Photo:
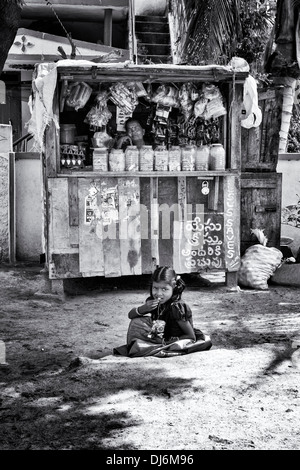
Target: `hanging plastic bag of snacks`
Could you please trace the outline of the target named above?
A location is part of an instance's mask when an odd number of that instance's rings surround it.
[[[181,111],[186,121],[187,120],[191,117],[191,116],[193,112],[194,104],[190,96],[190,92],[189,85],[187,84],[183,84],[179,91],[179,99]]]
[[[177,107],[179,106],[178,95],[178,90],[174,87],[167,85],[160,85],[156,91],[153,95],[151,101],[165,106],[172,107]]]
[[[146,99],[149,99],[149,94],[146,90],[142,82],[127,82],[126,84],[129,89],[131,89],[135,90],[135,92],[138,98],[143,97]]]
[[[194,105],[194,114],[196,117],[200,117],[204,115],[207,103],[208,103],[208,99],[203,96],[205,95],[202,95],[199,99]]]
[[[79,109],[84,107],[88,101],[92,93],[92,89],[87,83],[83,82],[75,82],[70,88],[69,94],[67,98],[66,99],[66,104],[71,107],[75,108],[76,112]]]
[[[203,95],[208,101],[206,105],[205,111],[203,116],[206,121],[212,118],[216,118],[226,114],[226,110],[223,104],[223,98],[221,93],[219,89],[216,85],[211,84],[203,86]]]
[[[134,89],[130,88],[125,84],[118,82],[110,87],[110,99],[113,103],[121,108],[124,108],[125,112],[132,113],[138,104],[138,100],[136,92]]]
[[[95,99],[95,104],[88,113],[84,121],[84,122],[88,124],[93,128],[105,126],[108,122],[111,119],[112,115],[107,106],[107,102],[109,95],[108,91],[104,91],[98,93]]]

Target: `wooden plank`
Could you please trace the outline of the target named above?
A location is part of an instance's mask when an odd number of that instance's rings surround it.
[[[228,161],[228,167],[234,169],[241,169],[241,114],[243,98],[243,85],[234,83],[232,89],[232,99],[229,119],[231,120],[229,127],[230,131],[229,140],[229,145],[230,151],[227,159]]]
[[[277,183],[275,179],[266,178],[262,179],[258,177],[260,176],[258,175],[253,174],[257,177],[248,178],[250,179],[242,177],[241,182],[241,187],[245,189],[248,188],[253,188],[257,189],[262,188],[276,188]]]
[[[224,177],[224,238],[225,260],[225,266],[228,272],[238,271],[240,264],[240,182],[238,177],[232,176]]]
[[[55,125],[53,121],[52,121],[46,129],[45,137],[46,135],[45,151],[46,173],[48,177],[52,177],[56,176],[59,169],[60,162],[59,137],[58,132]],[[54,114],[59,115],[58,94],[57,88],[53,99],[53,110]]]
[[[140,275],[142,272],[141,253],[140,212],[140,195],[139,178],[118,178],[119,198],[119,229],[120,249],[121,271],[121,275]]]
[[[52,253],[52,260],[49,266],[49,278],[52,279],[77,278],[82,276],[79,271],[79,253]]]
[[[214,183],[211,190],[209,191],[208,198],[208,210],[218,211],[219,197],[220,177],[218,176],[217,175],[214,179]]]
[[[215,176],[226,176],[230,173],[231,174],[240,174],[237,170],[226,169],[228,170],[220,170],[194,171],[191,173],[191,171],[176,171],[172,172],[171,176],[192,176],[190,175],[196,176],[202,179],[210,179]],[[111,177],[112,173],[111,171],[104,172],[100,171],[87,169],[83,170],[78,170],[74,171],[69,169],[66,169],[56,176],[59,178],[68,175],[68,178],[74,178],[92,176],[90,177],[96,178]],[[160,177],[165,177],[170,172],[162,171],[152,171],[144,172],[138,171],[138,178],[147,178]],[[117,171],[113,173],[113,177],[128,177],[128,171],[117,172]]]
[[[100,180],[94,180],[90,178],[79,178],[78,183],[79,218],[79,268],[83,277],[94,276],[104,276],[104,259],[102,239],[102,220],[100,217],[101,212],[100,185]]]
[[[192,230],[190,241],[190,262],[194,271],[201,271],[209,269],[224,269],[224,251],[223,247],[224,243],[224,223],[223,204],[221,199],[219,202],[220,188],[224,188],[220,183],[219,178],[210,181],[208,185],[203,185],[204,181],[192,177],[187,179],[187,206],[193,208],[189,220]],[[212,201],[209,194],[213,194],[214,207],[220,211],[209,209],[209,205]],[[217,189],[214,188],[217,183]]]
[[[59,104],[60,112],[63,112],[64,108],[65,102],[67,95],[68,84],[68,80],[64,79],[62,83],[60,94]]]
[[[270,171],[276,171],[276,168],[278,159],[279,137],[281,122],[282,100],[282,93],[281,89],[275,89],[275,99],[265,101],[264,116],[264,124],[266,128],[264,140],[262,137],[262,144],[264,146],[261,150],[261,161],[269,164]]]
[[[112,9],[105,9],[104,12],[104,39],[103,41],[105,46],[112,46]]]
[[[231,272],[227,271],[225,274],[225,283],[228,288],[236,288],[238,283],[238,272],[236,271]]]
[[[267,170],[272,172],[276,171],[278,157],[279,135],[281,114],[282,98],[280,89],[269,89],[259,94],[259,106],[262,112],[262,123],[256,128],[252,128],[248,129],[242,128],[241,132],[242,140],[242,171],[252,171]]]
[[[8,166],[9,193],[8,195],[9,203],[9,218],[8,216],[9,222],[9,262],[12,264],[16,262],[16,205],[15,182],[15,153],[9,153]]]
[[[241,72],[231,71],[221,66],[212,65],[211,67],[207,66],[186,66],[174,65],[174,67],[169,67],[162,64],[141,65],[129,64],[124,65],[123,64],[97,64],[97,76],[93,78],[91,66],[65,67],[59,66],[58,71],[60,79],[68,78],[69,80],[90,82],[93,81],[99,81],[99,76],[104,81],[108,82],[122,81],[145,81],[151,79],[151,82],[180,82],[193,81],[204,82],[211,81],[216,82],[220,81],[227,82],[232,82],[234,77],[235,84],[242,84],[249,73],[247,72]]]
[[[177,185],[177,178],[167,177],[169,178],[159,178],[158,183],[158,194],[159,216],[159,256],[160,264],[163,265],[172,267],[174,255],[173,250],[174,249],[173,242],[174,219],[177,220],[179,216],[177,200],[178,196]]]
[[[69,212],[69,220],[70,226],[78,226],[79,224],[79,217],[78,196],[78,180],[77,178],[75,179],[68,179],[68,190]]]
[[[44,165],[40,165],[41,173],[41,180],[42,184],[41,189],[42,212],[42,253],[45,254],[45,267],[48,268],[49,256],[49,238],[48,234],[49,226],[48,222],[50,217],[49,218],[49,214],[50,204],[48,200],[49,195],[48,194],[48,180],[46,176],[46,169]]]
[[[257,239],[251,233],[251,229],[259,229],[264,230],[264,233],[268,239],[268,246],[280,247],[281,208],[281,198],[282,174],[278,173],[271,173],[262,175],[255,173],[242,174],[241,187],[241,252],[244,253],[245,249],[257,242]],[[245,182],[244,177],[246,175],[248,184],[244,185]]]
[[[78,192],[78,178],[69,178],[68,181],[69,218],[69,238],[71,247],[79,247],[79,215]]]
[[[152,269],[153,269],[160,264],[159,255],[159,222],[158,199],[158,177],[154,177],[150,179],[150,214],[151,214],[150,218],[151,222],[150,221],[151,245]]]
[[[180,274],[190,272],[192,271],[189,240],[192,238],[192,231],[189,222],[191,216],[188,212],[187,206],[186,183],[186,177],[178,177],[177,197],[178,201],[178,220],[174,220],[173,249],[173,265],[176,272]]]
[[[145,274],[149,274],[153,271],[153,267],[151,249],[151,230],[150,217],[151,213],[150,192],[150,178],[140,178],[140,209],[141,231],[141,251],[142,273]]]
[[[100,186],[101,208],[101,215],[103,227],[102,230],[103,237],[104,269],[105,277],[117,277],[121,276],[121,262],[120,251],[119,228],[119,206],[118,183],[118,179],[113,177],[109,178],[102,178]]]
[[[63,178],[59,179],[53,178],[48,178],[48,184],[49,204],[50,208],[49,212],[50,220],[48,221],[49,227],[49,249],[50,253],[49,261],[51,257],[51,253],[58,252],[62,248],[70,248],[69,239],[69,219],[68,196],[68,178]]]

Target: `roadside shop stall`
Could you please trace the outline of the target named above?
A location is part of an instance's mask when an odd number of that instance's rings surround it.
[[[227,285],[236,285],[240,259],[240,235],[241,119],[244,81],[248,75],[247,71],[236,70],[229,66],[136,65],[129,63],[92,64],[79,61],[61,61],[50,68],[55,72],[55,79],[49,82],[49,103],[43,143],[45,201],[44,236],[46,259],[50,279],[60,279],[97,276],[113,277],[148,274],[158,265],[170,265],[180,274],[211,270],[225,270]],[[36,114],[35,125],[40,120]],[[126,125],[129,118],[132,125]]]

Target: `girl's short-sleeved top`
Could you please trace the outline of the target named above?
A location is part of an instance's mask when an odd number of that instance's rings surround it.
[[[166,323],[164,333],[164,338],[167,340],[172,337],[178,337],[182,335],[182,331],[177,322],[181,320],[184,321],[189,321],[193,328],[193,323],[192,312],[190,308],[187,304],[180,300],[172,303],[166,306],[164,310],[160,313],[159,319],[164,320]],[[154,320],[158,318],[158,308],[152,312],[152,319]]]

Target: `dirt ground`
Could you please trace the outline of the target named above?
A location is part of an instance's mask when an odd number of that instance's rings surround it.
[[[212,350],[173,358],[128,358],[113,356],[112,349],[125,343],[128,324],[127,312],[134,306],[140,305],[148,294],[147,279],[139,278],[106,281],[101,278],[79,280],[69,284],[68,293],[61,295],[48,293],[40,266],[28,266],[0,267],[1,302],[0,313],[1,323],[0,340],[5,341],[7,365],[0,365],[0,450],[267,450],[299,450],[300,434],[300,350],[293,347],[295,339],[300,336],[300,307],[299,288],[270,285],[267,291],[247,289],[230,290],[222,283],[214,283],[212,287],[195,287],[191,282],[182,297],[192,308],[195,325],[211,336],[213,344]]]

